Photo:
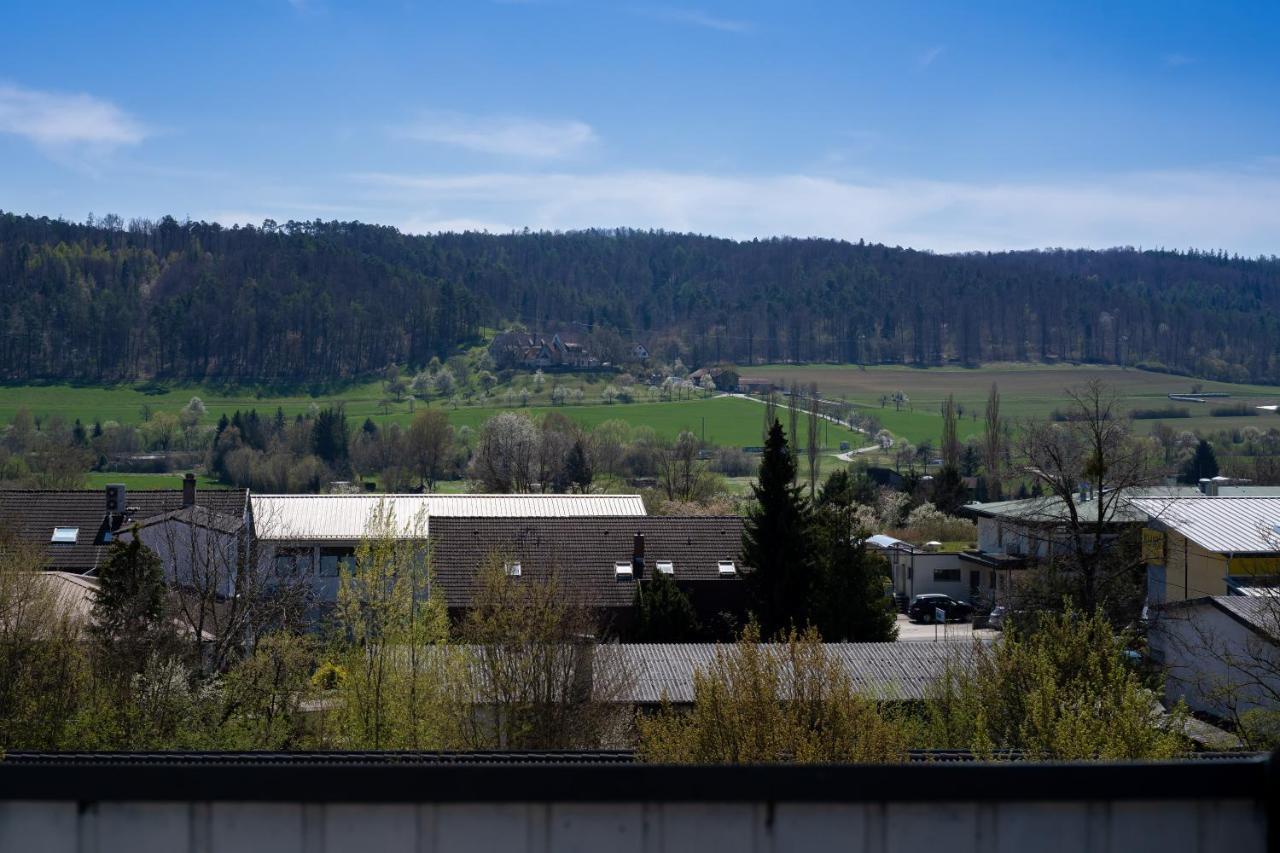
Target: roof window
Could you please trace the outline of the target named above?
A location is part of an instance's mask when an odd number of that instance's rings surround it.
[[[520,561],[514,561],[505,563],[505,570],[507,575],[513,577],[520,577],[522,573],[522,567]]]
[[[630,579],[634,577],[632,564],[628,561],[617,561],[614,565],[616,579],[623,580]]]
[[[55,527],[50,541],[53,543],[68,544],[75,544],[78,537],[78,528],[74,527]]]
[[[720,560],[718,563],[718,571],[721,576],[736,575],[736,564],[731,560]]]
[[[656,569],[660,574],[673,575],[674,573],[674,565],[672,561],[668,560],[658,560],[656,563]]]

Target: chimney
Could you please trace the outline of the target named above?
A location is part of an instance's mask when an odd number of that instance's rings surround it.
[[[186,508],[194,506],[196,501],[196,476],[192,473],[188,472],[183,478],[182,491],[182,507]]]
[[[632,562],[633,566],[633,574],[637,580],[641,579],[645,564],[645,541],[643,533],[637,532],[634,537],[633,554]]]

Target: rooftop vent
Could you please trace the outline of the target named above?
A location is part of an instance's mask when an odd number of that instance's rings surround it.
[[[718,563],[718,571],[721,576],[736,575],[736,564],[731,560],[720,560]]]
[[[658,560],[656,563],[656,568],[659,573],[669,575],[674,575],[674,565],[672,561],[668,560]]]
[[[68,544],[75,544],[78,537],[78,528],[74,527],[55,527],[50,541],[53,543]]]

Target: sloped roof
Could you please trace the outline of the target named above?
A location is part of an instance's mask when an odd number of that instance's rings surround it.
[[[1214,596],[1212,600],[1216,606],[1256,632],[1269,638],[1274,642],[1280,641],[1280,603],[1274,598],[1266,596]]]
[[[893,700],[918,700],[924,698],[926,687],[942,675],[950,661],[964,665],[972,657],[974,642],[950,640],[938,643],[824,643],[826,653],[841,663],[859,692],[874,698]],[[712,668],[719,648],[733,649],[708,643],[686,644],[622,644],[617,647],[621,664],[632,676],[631,690],[636,704],[660,703],[664,697],[674,703],[691,703],[694,698],[694,673]]]
[[[0,517],[5,518],[6,530],[19,541],[43,548],[50,569],[81,574],[93,571],[104,557],[110,544],[106,536],[109,524],[104,490],[0,490]],[[126,490],[126,503],[130,511],[122,518],[110,519],[114,533],[151,517],[182,508],[182,489],[168,490]],[[197,490],[196,505],[236,518],[243,517],[247,492],[239,490]],[[78,528],[75,543],[51,543],[54,527]]]
[[[295,495],[255,495],[250,497],[256,538],[267,540],[356,540],[364,535],[375,510],[382,502],[392,512],[403,536],[415,536],[415,526],[425,532],[436,519],[452,517],[549,518],[567,518],[597,516],[644,516],[645,508],[640,495],[470,494]]]
[[[653,573],[657,561],[672,560],[675,581],[731,583],[740,577],[743,519],[736,517],[653,517],[611,516],[578,518],[438,518],[432,521],[430,535],[432,567],[451,607],[468,606],[477,589],[479,572],[493,552],[521,562],[521,581],[538,581],[556,574],[571,594],[581,596],[586,605],[600,607],[629,607],[633,602],[636,580],[619,580],[615,572],[615,562],[631,562],[637,532],[645,536],[646,573]],[[718,561],[732,559],[740,574],[721,576]]]
[[[1280,553],[1280,497],[1233,497],[1229,496],[1203,497],[1141,498],[1133,501],[1134,506],[1146,514],[1155,522],[1182,535],[1209,551],[1217,553]]]

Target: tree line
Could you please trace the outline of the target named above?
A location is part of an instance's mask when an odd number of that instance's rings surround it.
[[[587,336],[605,360],[623,359],[628,341],[643,341],[656,359],[692,364],[806,362],[977,365],[985,361],[1063,361],[1120,364],[1236,381],[1280,382],[1280,258],[1247,259],[1213,252],[1120,249],[979,253],[947,256],[889,246],[818,239],[727,240],[696,235],[622,230],[551,233],[404,235],[392,228],[349,222],[295,222],[229,229],[203,222],[123,220],[110,215],[84,224],[0,213],[0,376],[13,381],[70,378],[101,381],[150,377],[249,380],[334,380],[376,372],[390,363],[419,367],[492,329],[517,321],[534,331],[561,328]]]

